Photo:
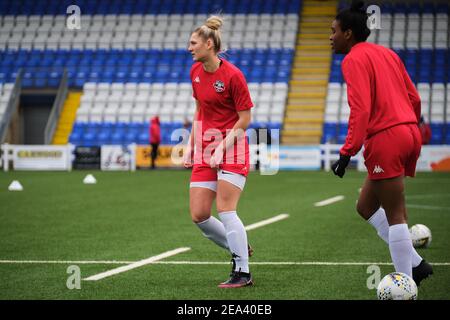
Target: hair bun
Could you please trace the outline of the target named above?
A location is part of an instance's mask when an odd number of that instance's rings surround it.
[[[362,11],[364,6],[364,1],[357,1],[353,0],[350,9],[352,11]]]
[[[221,27],[223,23],[223,19],[221,17],[217,16],[212,16],[208,18],[205,24],[207,27],[213,30],[219,30]]]

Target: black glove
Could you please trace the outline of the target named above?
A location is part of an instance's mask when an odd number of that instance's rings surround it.
[[[350,156],[347,156],[340,154],[340,156],[339,160],[334,163],[331,167],[333,171],[333,173],[341,178],[343,178],[344,174],[345,174],[345,170],[348,165],[350,161]]]

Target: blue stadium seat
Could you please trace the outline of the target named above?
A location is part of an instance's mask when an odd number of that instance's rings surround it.
[[[338,132],[337,143],[339,144],[343,144],[345,141],[348,129],[348,124],[346,123],[339,123],[338,128]]]
[[[115,124],[111,122],[100,122],[102,123],[98,124],[98,130],[100,130],[104,132],[109,131],[111,133],[114,128]]]
[[[288,82],[289,80],[290,72],[282,71],[278,71],[276,76],[276,80],[274,81],[272,80],[271,82]]]
[[[124,144],[125,136],[125,130],[115,130],[111,135],[111,140],[110,138],[111,144],[121,145]]]
[[[83,132],[86,126],[86,123],[80,122],[75,122],[73,126],[73,131],[78,131]]]
[[[383,12],[385,14],[392,14],[394,10],[393,5],[392,3],[387,3],[385,2],[381,4],[381,12]]]
[[[72,132],[69,137],[69,141],[70,143],[75,145],[79,145],[81,142],[82,133],[76,131],[72,131]]]
[[[437,144],[441,144],[444,142],[444,138],[443,133],[444,125],[439,123],[440,124],[435,123],[431,123],[430,125],[432,134],[430,142],[430,144],[436,145]]]
[[[57,87],[59,84],[62,78],[62,72],[59,70],[54,70],[49,74],[48,81],[48,86]]]
[[[144,131],[146,132],[140,132],[138,136],[138,140],[137,143],[142,145],[146,145],[149,144],[149,135],[148,131]]]
[[[136,143],[138,139],[138,131],[128,131],[125,135],[124,140],[124,144],[128,145],[129,144]]]
[[[336,142],[337,130],[338,128],[337,123],[324,123],[323,133],[322,138],[322,143],[330,142],[331,143]],[[340,136],[345,136],[347,132],[346,133],[346,127],[344,131],[344,128],[340,132]]]
[[[111,131],[107,129],[102,129],[97,135],[97,141],[99,145],[103,145],[110,144],[111,138]]]
[[[392,12],[393,14],[398,13],[405,13],[407,9],[406,4],[402,3],[397,3],[392,5]]]
[[[446,127],[445,138],[445,142],[446,144],[450,144],[450,123],[447,123]]]
[[[406,9],[405,13],[412,14],[419,14],[421,10],[420,9],[420,5],[417,3],[409,3]]]
[[[436,6],[436,13],[440,13],[447,14],[449,13],[449,4],[447,3],[438,3]]]
[[[50,86],[49,81],[48,83],[46,78],[34,78],[34,81],[32,82],[34,87],[36,87],[40,88]]]
[[[94,133],[86,132],[82,137],[80,144],[86,146],[95,146],[96,144],[96,134]]]
[[[0,70],[0,83],[4,83],[8,82],[9,74],[9,69],[3,68],[5,69]]]
[[[422,11],[421,9],[422,14],[425,13],[425,14],[428,13],[434,14],[435,10],[434,4],[429,2],[425,2],[422,7]]]

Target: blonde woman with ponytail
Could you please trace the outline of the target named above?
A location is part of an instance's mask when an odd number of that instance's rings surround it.
[[[252,285],[253,281],[249,268],[249,257],[252,253],[252,248],[248,245],[246,230],[236,211],[239,199],[244,188],[249,169],[249,151],[245,131],[250,124],[252,103],[244,75],[238,68],[219,56],[222,49],[221,30],[223,20],[217,16],[211,16],[203,25],[194,30],[190,37],[188,49],[192,56],[194,63],[190,72],[194,97],[196,104],[192,130],[184,158],[184,166],[192,169],[190,184],[190,208],[191,218],[205,236],[221,247],[229,251],[232,256],[233,267],[230,279],[218,285],[222,288],[234,288]],[[211,210],[215,199],[219,220],[211,215]]]

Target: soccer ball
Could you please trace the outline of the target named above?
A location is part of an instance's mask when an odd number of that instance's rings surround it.
[[[410,229],[410,232],[413,245],[416,248],[428,248],[432,240],[432,237],[430,229],[426,226],[422,224],[415,224],[417,225],[413,225]]]
[[[417,286],[413,279],[409,276],[403,273],[399,272],[394,272],[385,276],[380,282],[377,288],[377,296],[379,300],[416,300],[418,295]]]

